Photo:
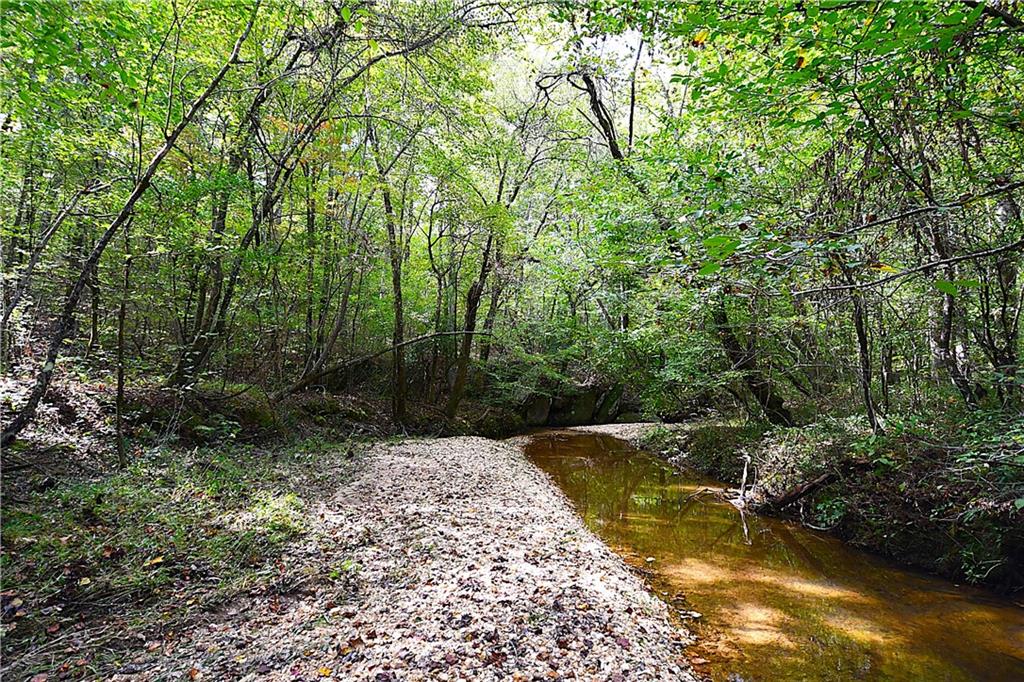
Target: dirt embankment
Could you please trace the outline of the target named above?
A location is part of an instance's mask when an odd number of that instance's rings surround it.
[[[235,605],[200,628],[182,636],[172,650],[141,653],[118,679],[156,679],[184,675],[198,679],[504,680],[508,679],[693,680],[681,655],[686,635],[671,622],[666,606],[647,591],[639,578],[582,524],[561,492],[513,446],[473,436],[382,444],[372,448],[356,476],[316,513],[318,529],[298,555],[336,553],[335,571],[312,574],[300,591],[281,599],[254,598]]]

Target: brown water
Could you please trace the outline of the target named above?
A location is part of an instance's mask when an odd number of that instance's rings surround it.
[[[704,615],[690,623],[700,640],[689,650],[697,669],[715,680],[805,680],[959,680],[1024,681],[1024,609],[986,593],[901,569],[831,538],[783,521],[740,513],[733,505],[697,491],[723,485],[677,475],[664,463],[612,437],[569,432],[543,432],[533,437],[526,451],[531,460],[548,473],[571,499],[588,526],[631,563],[649,568],[652,587],[680,611],[693,610]]]

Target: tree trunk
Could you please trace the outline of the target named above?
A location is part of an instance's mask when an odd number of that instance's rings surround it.
[[[869,423],[874,434],[880,434],[884,432],[877,414],[871,391],[872,375],[871,357],[867,327],[865,305],[862,292],[854,290],[852,295],[854,323],[858,342],[859,368],[859,381]]]
[[[220,304],[224,281],[223,261],[221,247],[225,230],[231,195],[226,188],[215,193],[212,198],[211,220],[208,238],[212,248],[213,254],[201,277],[196,303],[196,308],[191,335],[181,355],[168,383],[172,385],[180,385],[193,375],[200,361],[204,345],[212,334],[216,318],[215,312]],[[233,155],[229,164],[229,174],[233,176],[242,168],[242,155]]]
[[[967,405],[974,408],[977,404],[977,397],[959,361],[954,342],[956,335],[955,323],[956,319],[956,301],[953,294],[943,293],[939,303],[936,328],[932,331],[933,367],[945,371]],[[952,254],[946,227],[940,220],[930,228],[931,245],[934,255],[940,259],[948,259]],[[956,279],[955,265],[949,265],[943,270],[947,280],[952,281]]]
[[[374,148],[374,157],[381,188],[387,235],[387,250],[390,263],[394,318],[392,338],[392,418],[395,425],[400,426],[404,424],[406,417],[406,378],[404,332],[404,311],[402,291],[402,257],[403,245],[397,222],[386,170],[380,154],[379,145],[372,126],[368,124],[367,131]]]
[[[309,369],[313,364],[318,354],[316,339],[314,335],[314,287],[316,244],[316,208],[314,192],[314,186],[315,180],[309,177],[309,170],[307,167],[306,172],[306,287],[305,336],[305,361],[304,368]]]
[[[774,425],[789,427],[794,426],[795,422],[789,410],[785,407],[783,399],[776,392],[757,364],[755,348],[743,346],[730,325],[723,296],[719,298],[712,306],[713,320],[726,357],[734,370],[740,371],[748,388],[761,408],[767,420]]]
[[[970,407],[977,407],[977,398],[968,378],[964,372],[954,345],[956,308],[955,298],[952,294],[944,293],[941,300],[939,323],[935,338],[935,347],[938,353],[938,365],[945,370],[966,404]]]
[[[117,381],[115,405],[115,422],[117,455],[119,467],[123,469],[127,466],[127,457],[123,423],[124,407],[125,372],[125,327],[127,311],[127,301],[130,288],[130,279],[132,260],[129,229],[131,223],[126,223],[125,228],[125,260],[124,264],[121,296],[119,304],[117,330]]]
[[[87,346],[87,356],[99,346],[99,318],[100,296],[100,288],[98,274],[98,266],[94,266],[89,279],[90,301],[90,331]]]
[[[585,71],[578,74],[583,83],[583,90],[587,93],[590,109],[596,120],[596,125],[604,138],[611,155],[627,180],[643,198],[661,230],[667,233],[672,231],[672,223],[665,214],[661,206],[641,177],[638,176],[623,152],[619,144],[613,119],[601,99],[593,76]],[[678,244],[672,243],[669,247],[677,256],[680,250]]]
[[[483,329],[486,334],[481,341],[479,355],[480,361],[485,364],[488,362],[492,346],[491,340],[497,316],[501,294],[503,290],[503,283],[500,278],[496,278],[492,290],[487,312],[484,323]]]
[[[467,293],[465,320],[465,335],[461,338],[460,351],[457,362],[455,381],[446,408],[446,415],[449,420],[454,419],[463,395],[467,378],[473,338],[480,301],[491,266],[490,256],[494,238],[493,233],[489,235],[484,249],[479,277],[471,285]]]
[[[158,169],[183,132],[189,125],[229,71],[237,62],[241,47],[251,31],[258,9],[257,5],[228,58],[200,96],[196,99],[166,139],[136,183],[124,205],[97,241],[88,259],[80,270],[77,280],[67,296],[61,313],[54,327],[43,365],[37,375],[35,384],[29,395],[28,399],[11,422],[5,426],[0,441],[0,445],[8,446],[34,417],[40,401],[47,391],[64,343],[74,327],[75,314],[83,291],[92,268],[97,267],[102,254],[112,238],[131,216],[137,202],[148,190]]]
[[[75,209],[79,201],[84,195],[96,192],[109,186],[104,185],[100,187],[87,187],[78,191],[60,211],[43,233],[34,248],[27,265],[17,278],[13,291],[4,303],[2,323],[5,327],[10,316],[31,284],[33,274],[43,252],[52,238],[66,219]],[[12,238],[10,250],[14,251],[16,246]],[[12,253],[7,255],[9,261],[17,255]],[[5,288],[5,294],[10,290]]]
[[[277,397],[300,391],[312,385],[322,376],[322,372],[345,325],[354,277],[354,270],[350,270],[347,276],[338,313],[330,333],[313,362],[307,365],[299,378],[290,386],[279,393]]]
[[[858,344],[858,351],[859,367],[858,378],[867,417],[873,433],[878,434],[884,433],[881,422],[878,417],[871,390],[872,382],[872,368],[870,346],[867,328],[867,316],[866,305],[863,292],[855,287],[851,292],[854,325]],[[855,285],[853,273],[848,265],[842,262],[838,263],[848,284]]]

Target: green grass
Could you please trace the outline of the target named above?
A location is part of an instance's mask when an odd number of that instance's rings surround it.
[[[5,505],[3,517],[2,587],[6,604],[20,598],[20,615],[9,614],[2,643],[5,658],[46,642],[47,638],[80,622],[117,617],[131,630],[175,621],[277,577],[275,561],[287,544],[308,532],[305,509],[320,489],[311,478],[348,466],[348,445],[304,441],[271,453],[241,446],[192,450],[153,449],[136,459],[128,469],[94,480],[64,483],[21,504]]]

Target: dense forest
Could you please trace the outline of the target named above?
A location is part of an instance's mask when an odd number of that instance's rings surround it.
[[[878,434],[890,417],[926,412],[939,404],[1010,411],[1019,404],[1020,212],[1021,104],[1019,18],[985,3],[677,4],[505,7],[489,3],[335,4],[322,3],[102,5],[18,2],[7,5],[4,196],[5,368],[36,375],[34,387],[4,427],[7,443],[29,423],[54,377],[80,370],[126,383],[189,387],[209,378],[256,383],[277,397],[328,382],[345,362],[378,348],[390,351],[392,417],[404,421],[407,396],[443,401],[448,418],[455,417],[472,369],[521,392],[580,375],[632,382],[645,409],[668,415],[700,400],[736,399],[773,424],[791,427],[807,414],[861,412]],[[523,22],[552,12],[544,30],[524,34]]]
[[[346,423],[377,421],[377,433],[512,433],[531,425],[623,420],[698,421],[699,427],[651,446],[690,449],[696,467],[738,486],[757,476],[758,504],[929,570],[1006,589],[1024,586],[1024,373],[1021,369],[1024,229],[1024,5],[1014,0],[598,0],[579,2],[476,0],[246,0],[4,0],[2,7],[0,222],[3,270],[2,390],[4,467],[39,476],[9,489],[20,504],[44,499],[75,473],[63,461],[88,459],[90,472],[136,471],[149,447],[220,447],[290,431],[304,434],[344,412]],[[5,572],[36,575],[5,556]],[[4,527],[7,541],[30,530]]]

